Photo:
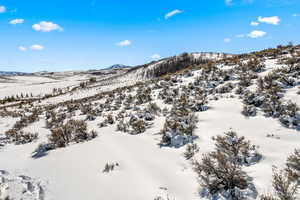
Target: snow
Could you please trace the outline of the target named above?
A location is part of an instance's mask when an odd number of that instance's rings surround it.
[[[287,89],[284,95],[284,99],[293,101],[294,102],[300,107],[300,94],[298,94],[296,93],[300,91],[300,88],[298,87],[294,87],[292,88]]]
[[[42,77],[38,76],[10,76],[8,81],[4,81],[0,82],[0,99],[1,99],[7,96],[17,95],[21,96],[21,93],[26,94],[33,94],[33,96],[37,96],[51,93],[54,87],[55,88],[65,88],[69,86],[70,87],[79,84],[82,80],[86,78],[87,77],[81,76],[77,76],[61,78]]]
[[[88,199],[94,200],[99,199],[113,200],[117,199],[144,200],[152,200],[158,196],[179,200],[197,200],[202,199],[199,194],[200,190],[196,175],[193,171],[191,161],[187,161],[183,155],[185,148],[160,147],[158,144],[161,136],[157,133],[164,127],[165,117],[157,115],[152,126],[144,133],[137,135],[132,135],[116,131],[116,124],[99,129],[98,124],[104,117],[98,117],[93,121],[87,121],[88,129],[97,131],[99,136],[92,140],[49,151],[45,156],[38,158],[32,158],[32,154],[39,144],[47,142],[50,130],[45,127],[45,120],[41,114],[40,120],[23,129],[26,131],[39,134],[38,140],[32,143],[21,145],[10,144],[1,146],[1,139],[6,131],[13,127],[18,118],[4,117],[0,118],[0,170],[5,170],[0,175],[0,199],[7,194],[15,199],[36,200],[42,191],[44,200],[61,199],[71,199],[75,200]],[[215,147],[212,137],[222,134],[232,129],[258,147],[258,151],[262,155],[262,159],[256,164],[248,166],[243,166],[243,170],[251,177],[259,195],[272,192],[272,166],[283,167],[288,155],[298,148],[300,139],[299,130],[284,128],[277,119],[265,117],[259,110],[256,116],[247,118],[241,114],[243,106],[242,100],[232,93],[221,95],[209,96],[210,99],[217,96],[219,100],[209,100],[209,110],[196,113],[199,119],[195,133],[197,139],[193,141],[200,147],[195,159],[200,159],[203,154],[213,151]],[[22,93],[31,93],[35,96],[51,93],[54,88],[77,87],[80,82],[88,80],[92,75],[82,72],[69,72],[67,73],[57,73],[53,75],[11,76],[0,83],[0,99],[5,97]],[[70,100],[80,99],[116,89],[121,87],[134,85],[145,78],[139,76],[148,70],[156,67],[165,60],[161,60],[144,68],[128,73],[97,77],[98,82],[83,89],[79,89],[68,93],[45,99],[40,102],[35,102],[34,106],[56,104]],[[300,107],[299,87],[286,88],[283,99],[295,101]],[[265,77],[271,70],[284,66],[279,64],[277,59],[269,59],[265,61],[267,70],[258,74]],[[186,77],[180,77],[180,81],[174,85],[178,87],[192,83],[202,70],[192,72],[194,76]],[[193,53],[194,58],[220,59],[224,54],[217,54]],[[172,107],[158,98],[159,90],[154,90],[155,103],[163,109]],[[106,163],[118,163],[118,167],[107,173],[102,173]],[[72,119],[85,119],[86,116],[77,111]],[[220,63],[219,68],[225,70],[233,69],[234,66],[227,66]],[[25,186],[29,183],[34,186],[35,191]],[[254,91],[256,85],[252,85],[246,89]],[[5,177],[7,181],[1,185],[1,177]],[[91,102],[104,103],[104,99]],[[27,180],[20,178],[20,176],[27,176]],[[24,190],[23,197],[19,191]],[[237,80],[228,82],[237,83]],[[136,89],[131,94],[136,94]],[[111,112],[103,112],[107,114]]]
[[[45,199],[121,199],[125,196],[129,199],[146,199],[153,200],[161,191],[160,187],[168,188],[167,193],[177,199],[197,199],[196,188],[197,186],[195,178],[188,164],[181,155],[181,150],[175,151],[172,149],[162,149],[158,147],[154,134],[159,130],[151,129],[143,135],[132,136],[121,133],[114,133],[114,128],[108,127],[101,130],[100,136],[96,139],[86,143],[69,146],[68,148],[60,149],[50,152],[47,156],[37,159],[33,159],[29,156],[37,145],[37,143],[19,146],[9,146],[0,152],[0,157],[1,169],[13,172],[24,172],[31,177],[42,177],[49,183],[47,190],[51,194]],[[107,162],[119,162],[120,168],[108,174],[102,173],[103,168]],[[185,185],[176,184],[184,181]],[[39,132],[46,132],[42,128]]]
[[[212,53],[206,52],[202,52],[198,53],[192,53],[192,55],[193,55],[195,59],[210,59],[217,60],[222,59],[226,57],[230,57],[232,55],[221,53],[216,53],[210,52]]]
[[[214,147],[214,144],[210,137],[219,135],[231,129],[237,132],[239,136],[244,136],[253,144],[259,146],[259,151],[264,158],[256,164],[243,169],[254,179],[254,184],[260,194],[271,190],[272,167],[275,165],[279,167],[282,167],[286,160],[287,156],[293,153],[294,149],[299,147],[298,142],[300,138],[298,131],[290,129],[287,129],[280,125],[276,119],[268,118],[261,115],[255,116],[257,117],[246,118],[240,114],[242,109],[242,105],[240,101],[236,99],[228,98],[221,101],[213,101],[210,106],[213,108],[205,112],[198,114],[200,121],[198,129],[203,130],[198,132],[199,139],[197,142],[200,148],[200,152],[205,153],[212,151]],[[267,134],[274,134],[281,139],[276,139],[267,137]]]

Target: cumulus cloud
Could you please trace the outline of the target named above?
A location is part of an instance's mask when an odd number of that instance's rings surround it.
[[[4,6],[0,6],[0,13],[2,13],[6,12],[6,7]]]
[[[175,15],[185,12],[183,10],[179,10],[177,9],[175,10],[174,10],[170,12],[169,12],[165,15],[165,19],[168,19]]]
[[[23,46],[20,46],[17,48],[21,51],[27,51],[27,48]]]
[[[20,24],[24,23],[24,19],[16,19],[9,21],[9,24],[16,25],[16,24]]]
[[[252,26],[258,26],[260,24],[258,22],[254,21],[253,21],[249,24]]]
[[[152,59],[157,60],[161,58],[162,57],[158,54],[153,54],[151,57]]]
[[[253,30],[255,31],[250,32],[247,36],[251,38],[255,38],[264,37],[267,33],[263,31],[257,30]]]
[[[129,40],[123,40],[125,41],[121,41],[116,44],[118,46],[123,47],[131,45],[131,41]]]
[[[44,47],[43,46],[38,44],[35,44],[31,46],[30,49],[32,50],[39,51],[44,49]]]
[[[258,18],[258,22],[269,24],[276,25],[278,25],[281,20],[280,19],[278,16],[267,17],[263,17],[259,16]]]
[[[40,23],[36,24],[35,23],[32,27],[35,31],[48,32],[57,30],[59,31],[63,31],[63,28],[59,26],[59,25],[52,22],[42,21]]]
[[[227,43],[231,42],[231,38],[226,38],[225,37],[224,42]]]

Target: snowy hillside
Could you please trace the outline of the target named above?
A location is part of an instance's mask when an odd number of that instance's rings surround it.
[[[96,70],[73,72],[38,73],[21,76],[0,77],[0,199],[33,200],[70,200],[95,199],[115,200],[119,199],[142,200],[232,200],[248,199],[267,200],[281,199],[280,194],[290,195],[291,199],[300,199],[295,192],[300,182],[300,133],[300,46],[289,45],[247,54],[235,55],[216,53],[186,53],[128,69]]]
[[[128,73],[131,74],[133,73],[137,78],[142,79],[147,79],[156,78],[160,76],[165,75],[169,73],[173,73],[180,70],[192,65],[197,65],[206,63],[210,61],[215,61],[223,59],[227,57],[231,57],[232,55],[221,53],[185,53],[172,57],[163,59],[158,61],[154,61],[151,63],[140,66],[138,66],[129,71]]]

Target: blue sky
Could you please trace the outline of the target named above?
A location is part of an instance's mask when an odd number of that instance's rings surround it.
[[[39,71],[43,70],[56,71],[79,69],[99,68],[118,63],[130,65],[142,64],[161,57],[166,57],[185,52],[215,51],[233,53],[247,52],[275,46],[279,44],[285,44],[291,41],[296,44],[300,42],[299,32],[300,28],[300,0],[153,0],[149,1],[131,0],[42,0],[0,0],[0,53],[0,71]]]

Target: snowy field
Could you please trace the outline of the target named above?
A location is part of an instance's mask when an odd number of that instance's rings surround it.
[[[256,112],[249,111],[250,116],[242,115],[247,99],[246,91],[253,92],[258,91],[257,79],[266,77],[275,70],[288,66],[277,59],[264,58],[264,70],[252,72],[256,75],[248,86],[244,86],[241,93],[236,92],[242,81],[238,67],[224,63],[216,63],[218,75],[213,71],[208,72],[200,68],[172,76],[170,80],[162,79],[152,83],[140,78],[138,73],[145,72],[146,68],[120,76],[110,76],[98,78],[98,82],[65,94],[58,95],[27,104],[11,106],[2,112],[0,119],[0,200],[7,198],[19,200],[68,200],[97,199],[114,200],[119,199],[142,200],[186,200],[209,199],[230,200],[224,196],[204,196],[200,193],[204,189],[197,173],[193,169],[195,160],[201,161],[202,156],[215,150],[215,142],[212,138],[231,130],[244,137],[256,146],[257,154],[261,156],[257,162],[240,166],[250,179],[256,190],[252,195],[245,195],[246,199],[260,199],[260,195],[273,193],[272,182],[272,170],[274,166],[283,169],[288,156],[292,154],[299,147],[300,135],[300,116],[298,110],[285,121],[287,116],[267,115],[270,111],[265,108],[263,102],[255,108],[249,103]],[[82,81],[88,81],[91,75],[82,73],[74,75],[55,77],[38,76],[12,76],[0,81],[0,99],[11,95],[32,94],[36,97],[52,93],[54,88],[78,87]],[[86,132],[97,131],[97,137],[89,136],[84,139],[70,141],[62,146],[54,142],[54,132],[67,124],[68,120],[82,120],[86,125]],[[167,120],[172,119],[173,111],[183,111],[182,104],[184,97],[190,101],[188,115],[193,114],[198,118],[191,137],[169,129]],[[300,106],[299,84],[300,76],[295,76],[292,85],[286,87],[280,79],[276,80],[283,89],[278,94],[283,106],[290,101]],[[185,156],[186,148],[191,141],[200,148],[189,161]],[[11,136],[7,133],[15,128],[19,134],[38,133],[32,140],[24,136],[24,141],[18,141],[19,137]],[[197,96],[205,94],[207,100],[195,111],[192,102],[198,101]],[[34,153],[40,144],[47,144],[51,147],[35,158]],[[17,123],[35,112],[34,108],[41,109],[33,120],[25,120],[26,127]],[[156,114],[146,110],[152,102],[162,109]],[[162,133],[170,135],[170,143],[162,145]],[[120,131],[120,123],[128,124],[128,131]],[[134,122],[144,123],[143,132]],[[226,72],[230,78],[219,81]],[[107,165],[113,165],[112,170],[105,171]],[[112,94],[100,95],[111,90]],[[159,65],[151,64],[151,70]],[[14,117],[10,112],[20,113]],[[134,85],[145,81],[142,85]],[[266,89],[257,95],[265,93]],[[66,115],[60,119],[60,114]],[[80,102],[71,102],[76,99]],[[201,54],[193,56],[198,58]],[[110,116],[114,119],[111,123]],[[285,113],[284,109],[279,112]],[[146,88],[151,88],[150,92]]]

